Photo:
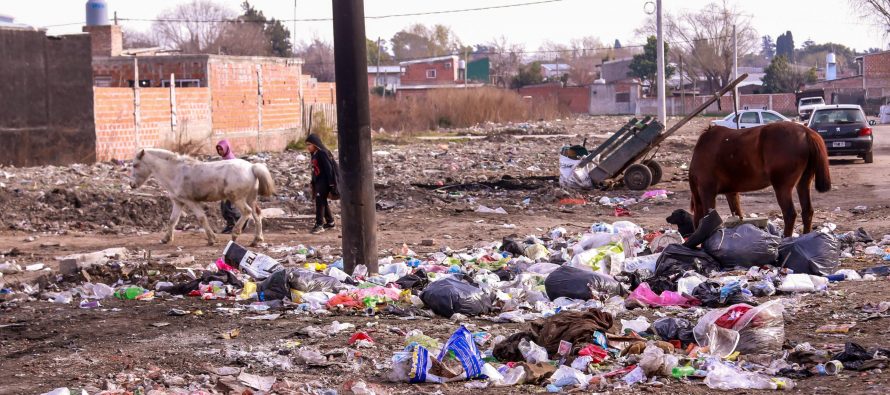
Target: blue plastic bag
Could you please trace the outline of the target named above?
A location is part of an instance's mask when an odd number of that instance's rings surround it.
[[[462,380],[479,379],[486,379],[487,377],[483,372],[484,363],[476,344],[473,340],[473,335],[462,325],[449,339],[442,348],[434,363],[428,349],[418,344],[411,344],[402,351],[395,354],[392,359],[393,363],[393,374],[391,378],[412,383],[434,382],[439,383]],[[441,362],[449,353],[450,351],[462,365],[463,373],[451,378],[437,376],[429,373],[429,371],[435,363]]]

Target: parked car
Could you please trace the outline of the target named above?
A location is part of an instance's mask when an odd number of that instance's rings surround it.
[[[744,110],[739,112],[738,126],[737,126],[735,113],[731,114],[720,120],[711,121],[712,125],[722,126],[734,129],[741,129],[755,127],[774,122],[785,121],[790,121],[786,117],[772,110]]]
[[[827,105],[815,108],[807,126],[816,131],[823,139],[830,156],[857,156],[864,159],[865,163],[873,163],[873,143],[874,137],[871,127],[877,122],[873,120],[868,122],[861,107],[857,105]]]
[[[807,97],[805,98],[801,98],[798,103],[798,114],[801,121],[806,121],[810,116],[812,112],[815,108],[820,106],[825,105],[824,99],[821,97]]]

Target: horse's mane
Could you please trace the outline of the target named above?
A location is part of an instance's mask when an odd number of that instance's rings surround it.
[[[178,154],[174,152],[168,150],[156,148],[146,148],[144,151],[156,157],[167,161],[188,162],[198,162],[198,160],[187,155],[183,154]]]

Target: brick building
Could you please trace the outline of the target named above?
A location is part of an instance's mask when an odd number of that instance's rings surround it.
[[[818,81],[812,84],[808,84],[805,89],[810,90],[823,90],[826,103],[849,104],[858,104],[863,106],[869,114],[876,113],[879,106],[890,101],[890,51],[861,55],[855,59],[858,66],[857,75],[849,77]]]
[[[129,159],[139,147],[160,147],[191,151],[212,152],[215,141],[225,138],[231,141],[239,152],[283,150],[289,142],[303,137],[306,132],[303,126],[307,124],[305,111],[322,112],[329,123],[335,120],[333,84],[319,83],[309,76],[302,74],[302,60],[293,58],[286,58],[175,54],[144,56],[122,56],[120,28],[113,26],[86,26],[92,42],[92,81],[94,89],[97,160]]]
[[[400,62],[402,69],[400,84],[397,94],[401,96],[424,94],[431,90],[457,88],[476,88],[484,86],[484,83],[465,83],[464,76],[464,71],[461,67],[461,63],[457,55],[448,55],[439,57]]]

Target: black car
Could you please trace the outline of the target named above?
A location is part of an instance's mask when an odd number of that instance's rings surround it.
[[[856,156],[862,158],[867,163],[873,163],[873,142],[874,138],[871,126],[876,123],[872,121],[867,121],[864,113],[859,105],[827,105],[814,109],[807,125],[817,132],[823,139],[827,148],[829,156]]]

